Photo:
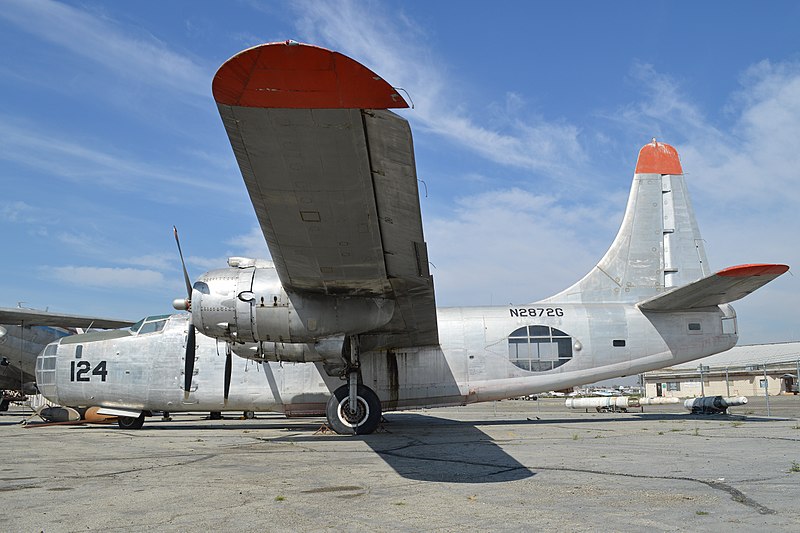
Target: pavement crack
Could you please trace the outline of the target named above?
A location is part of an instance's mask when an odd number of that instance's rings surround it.
[[[136,472],[140,472],[165,468],[184,466],[207,460],[217,456],[217,454],[206,454],[199,456],[185,460],[167,464],[162,464],[145,466],[109,472],[95,474],[72,476],[62,476],[63,479],[68,479],[73,478],[78,479],[111,477],[122,474],[126,474]]]
[[[398,453],[396,452],[417,446],[414,444],[409,444],[404,446],[390,450],[374,450],[378,455],[382,455],[403,459],[408,459],[444,463],[458,464],[495,469],[495,471],[483,475],[487,477],[495,476],[514,471],[528,469],[523,465],[508,465],[479,461],[455,458],[447,458],[420,456],[419,455]]]
[[[739,490],[729,484],[713,480],[706,480],[695,478],[680,476],[664,476],[610,472],[597,470],[562,467],[529,467],[533,470],[563,471],[633,478],[660,480],[673,480],[684,481],[702,484],[716,490],[720,490],[729,494],[732,500],[752,508],[761,514],[777,514],[777,511],[763,505],[747,496]]]

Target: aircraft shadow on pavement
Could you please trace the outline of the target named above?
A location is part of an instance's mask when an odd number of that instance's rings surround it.
[[[476,427],[477,423],[457,421],[426,415],[407,413],[390,413],[375,434],[358,436],[318,435],[299,438],[309,442],[324,440],[359,439],[367,445],[402,477],[419,481],[458,483],[491,483],[515,481],[532,477],[536,474],[508,454],[488,435]],[[294,436],[286,438],[297,442],[298,437]]]
[[[475,423],[438,418],[430,415],[404,413],[391,415],[391,423],[382,426],[397,435],[403,435],[402,440],[398,439],[394,442],[384,442],[380,433],[364,440],[390,467],[403,477],[413,480],[458,483],[489,483],[515,481],[532,477],[535,473],[504,451],[490,436],[479,429]]]
[[[298,442],[332,442],[358,439],[366,444],[403,478],[421,481],[460,483],[489,483],[515,481],[532,477],[534,473],[507,453],[488,435],[475,426],[484,422],[465,422],[411,413],[391,413],[375,434],[367,435],[347,436],[337,435],[326,429],[323,418],[312,418],[307,421],[290,420],[280,417],[257,418],[253,420],[234,420],[225,416],[225,425],[213,420],[152,421],[133,433],[168,430],[201,429],[231,431],[283,430],[287,433],[274,439]],[[106,429],[110,426],[92,426],[97,429]]]

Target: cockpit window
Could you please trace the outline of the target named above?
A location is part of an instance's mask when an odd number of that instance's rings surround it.
[[[150,322],[145,322],[137,334],[143,334],[156,332],[161,331],[164,327],[167,321],[166,319]]]
[[[149,316],[142,319],[129,328],[135,335],[138,331],[139,334],[151,333],[161,331],[170,315],[152,315],[154,316]]]
[[[551,370],[568,362],[572,357],[572,338],[563,331],[543,325],[532,325],[517,329],[509,335],[508,341],[509,345],[509,355],[511,362],[522,369],[534,372],[542,372]]]

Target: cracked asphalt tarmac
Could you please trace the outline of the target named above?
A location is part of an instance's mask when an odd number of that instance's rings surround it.
[[[245,531],[317,531],[340,530],[405,531],[511,531],[548,529],[558,531],[754,531],[797,531],[800,526],[800,420],[800,397],[770,398],[772,417],[766,417],[757,399],[727,416],[693,416],[674,406],[649,407],[645,412],[602,413],[566,410],[561,400],[508,401],[455,408],[389,413],[377,434],[349,438],[319,431],[323,418],[288,419],[260,412],[255,420],[241,420],[228,413],[224,420],[207,420],[203,414],[177,414],[171,422],[151,417],[142,430],[124,431],[114,425],[22,427],[23,411],[17,408],[0,417],[4,456],[0,471],[0,531],[101,531],[186,530],[198,528]]]

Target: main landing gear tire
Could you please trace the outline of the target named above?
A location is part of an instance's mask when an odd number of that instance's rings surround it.
[[[336,390],[327,403],[326,412],[329,427],[338,434],[346,435],[361,434],[369,434],[375,431],[381,419],[381,408],[380,401],[374,391],[363,385],[357,385],[357,408],[355,414],[350,413],[349,404],[349,385],[343,385]]]
[[[122,429],[132,430],[133,429],[142,429],[145,417],[144,412],[135,418],[133,417],[128,417],[122,416],[118,417],[118,426]]]

